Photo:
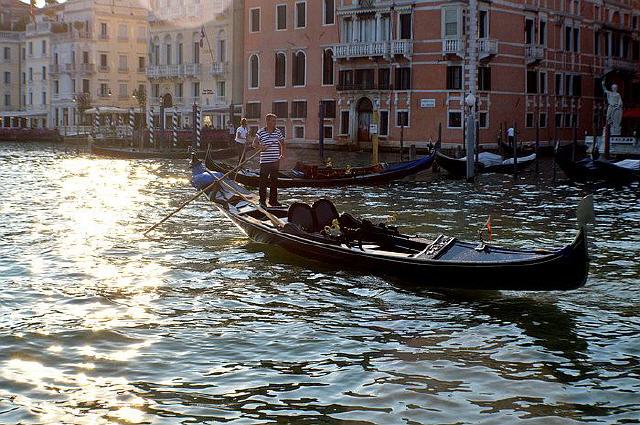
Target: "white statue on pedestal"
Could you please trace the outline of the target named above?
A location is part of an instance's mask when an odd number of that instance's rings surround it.
[[[606,117],[606,124],[609,126],[610,136],[619,136],[621,133],[621,123],[623,108],[623,102],[621,96],[618,92],[618,88],[617,84],[612,84],[611,90],[607,90],[604,78],[602,84],[603,90],[607,96],[607,103],[608,105]]]

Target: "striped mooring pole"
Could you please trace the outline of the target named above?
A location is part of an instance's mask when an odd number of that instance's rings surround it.
[[[130,141],[130,145],[132,148],[134,141],[134,137],[135,119],[134,110],[133,108],[129,108],[129,125]]]
[[[201,147],[201,143],[202,121],[202,108],[200,107],[196,104],[197,111],[196,118],[197,118],[196,123],[196,144],[199,151]]]
[[[154,134],[153,109],[152,107],[149,109],[148,120],[149,140],[150,146],[154,148]]]
[[[94,119],[94,135],[97,135],[99,131],[100,123],[100,112],[99,108],[96,108],[96,111]]]
[[[172,133],[173,139],[173,149],[177,148],[178,140],[178,114],[177,107],[174,107],[172,120],[173,128],[172,126],[173,135]]]

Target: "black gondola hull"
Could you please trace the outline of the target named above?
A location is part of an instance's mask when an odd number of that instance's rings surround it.
[[[510,164],[501,164],[489,166],[486,166],[481,163],[476,163],[476,174],[491,173],[512,174],[523,171],[535,162],[535,158],[526,160],[518,161],[516,165]],[[436,161],[441,168],[445,169],[450,174],[456,177],[466,177],[466,161],[450,157],[438,152],[437,151]]]
[[[240,215],[235,214],[216,204],[223,213],[253,241],[280,247],[307,260],[320,261],[334,266],[360,270],[370,273],[384,275],[399,279],[405,284],[425,287],[447,289],[534,291],[567,290],[579,288],[585,284],[588,272],[586,237],[582,230],[571,245],[535,260],[487,264],[417,260],[376,255],[340,246],[315,241],[284,233],[268,225],[261,224]]]

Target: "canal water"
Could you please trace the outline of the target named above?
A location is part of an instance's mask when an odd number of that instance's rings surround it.
[[[339,209],[382,221],[393,215],[404,231],[427,236],[442,233],[473,240],[490,215],[495,243],[516,247],[558,246],[570,243],[576,232],[575,207],[582,196],[594,193],[597,223],[590,233],[591,272],[585,288],[564,293],[466,292],[406,288],[389,278],[317,264],[249,241],[203,200],[191,204],[147,239],[141,232],[192,195],[186,161],[136,161],[103,159],[43,145],[0,144],[0,423],[236,423],[507,424],[640,423],[640,205],[638,184],[623,189],[569,185],[559,171],[554,182],[551,161],[540,161],[540,177],[531,172],[514,178],[487,174],[472,185],[427,172],[414,179],[379,187],[281,190],[281,201],[310,201],[322,195],[334,200]],[[367,155],[327,152],[337,163],[358,165]],[[289,161],[314,158],[315,153],[291,150]],[[396,161],[396,153],[382,158]]]

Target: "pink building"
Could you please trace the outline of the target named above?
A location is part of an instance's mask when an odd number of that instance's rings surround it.
[[[601,85],[604,76],[608,86],[616,81],[625,101],[625,108],[631,112],[640,98],[640,2],[636,0],[610,2],[579,0],[522,0],[507,2],[477,2],[477,28],[470,28],[470,3],[432,0],[344,0],[335,2],[335,14],[331,13],[334,1],[287,1],[273,2],[246,0],[245,50],[248,81],[245,90],[246,113],[253,118],[271,111],[288,118],[280,120],[290,138],[313,141],[318,139],[318,101],[324,100],[336,101],[329,106],[331,118],[325,121],[325,135],[336,141],[365,144],[371,140],[370,130],[378,131],[381,145],[397,145],[402,133],[405,143],[423,144],[438,137],[438,125],[442,126],[443,144],[462,144],[465,112],[463,100],[469,89],[472,77],[476,79],[481,143],[495,143],[501,128],[517,125],[520,140],[533,141],[537,136],[543,144],[557,139],[571,140],[575,123],[579,135],[600,133],[604,124],[604,101]],[[468,34],[478,35],[477,57],[479,68],[478,75],[470,75],[469,62],[471,52]],[[630,135],[639,123],[631,118],[624,118],[623,131]],[[330,56],[335,62],[335,74],[329,68]],[[302,63],[305,71],[298,75]]]
[[[323,131],[326,139],[330,141],[337,135],[339,119],[336,115],[336,78],[332,49],[338,41],[337,19],[333,0],[309,0],[305,1],[281,0],[276,1],[254,0],[245,0],[245,66],[244,111],[251,127],[264,126],[264,116],[271,111],[279,117],[278,126],[284,129],[287,139],[299,141],[318,141],[320,127],[318,115],[320,102],[325,102],[326,118]]]

